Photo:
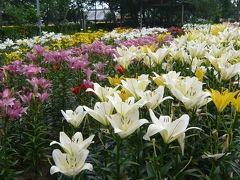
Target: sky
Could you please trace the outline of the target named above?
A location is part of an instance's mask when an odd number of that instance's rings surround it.
[[[108,9],[108,5],[105,3],[99,4],[101,3],[97,2],[97,9],[103,9],[101,8]],[[94,6],[93,8],[95,8]]]

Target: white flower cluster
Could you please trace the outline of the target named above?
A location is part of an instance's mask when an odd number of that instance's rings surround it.
[[[44,45],[44,44],[49,42],[50,41],[55,41],[65,39],[70,39],[70,35],[63,35],[62,33],[46,32],[42,32],[42,35],[40,36],[35,36],[32,38],[28,38],[16,40],[16,42],[10,39],[6,39],[4,42],[0,43],[0,50],[4,50],[8,48],[15,50],[19,48],[19,46],[23,45],[28,47],[29,48],[33,48],[34,45]]]
[[[50,172],[52,174],[59,172],[60,172],[68,176],[74,176],[78,174],[82,171],[87,169],[88,170],[92,171],[93,167],[90,163],[85,163],[89,153],[88,147],[93,141],[94,135],[92,135],[84,141],[83,138],[82,133],[78,132],[75,133],[71,140],[64,132],[60,132],[60,137],[59,135],[60,143],[53,140],[50,145],[58,144],[65,152],[66,153],[62,153],[59,149],[54,149],[52,153],[52,156],[54,161],[56,165],[51,167]]]
[[[180,37],[175,39],[169,46],[164,46],[156,50],[156,52],[152,52],[148,47],[148,52],[144,52],[141,47],[135,47],[125,48],[127,47],[117,48],[119,56],[115,58],[115,62],[116,61],[123,67],[127,69],[130,64],[135,60],[141,61],[142,60],[145,65],[149,66],[153,66],[162,64],[162,68],[170,67],[176,62],[180,62],[183,64],[187,64],[191,66],[193,73],[198,66],[206,70],[206,65],[210,63],[213,66],[208,66],[207,68],[211,69],[214,68],[215,73],[219,79],[224,80],[228,80],[240,73],[240,28],[236,26],[226,24],[211,26],[211,31],[205,29],[201,30],[196,30],[188,33]]]
[[[101,101],[96,103],[93,110],[85,106],[84,108],[90,116],[102,124],[107,127],[110,125],[114,128],[114,132],[118,134],[121,138],[125,138],[133,133],[141,126],[149,122],[148,120],[139,118],[139,109],[145,106],[149,109],[152,121],[156,125],[150,125],[144,139],[149,140],[151,136],[159,132],[163,137],[165,143],[170,143],[176,139],[178,139],[183,152],[185,132],[189,121],[189,115],[184,115],[179,119],[172,122],[172,120],[169,116],[161,116],[159,122],[154,115],[153,110],[166,100],[173,99],[171,96],[164,97],[164,86],[160,86],[154,90],[147,90],[148,85],[150,84],[149,75],[144,74],[135,78],[128,78],[125,80],[121,80],[121,86],[128,92],[129,96],[126,100],[122,99],[120,95],[121,93],[118,89],[119,85],[115,88],[105,87],[101,87],[98,83],[94,83],[94,89],[89,89],[88,91],[94,92]],[[202,84],[197,78],[183,77],[179,76],[181,73],[171,72],[170,73],[163,75],[167,88],[169,88],[173,95],[185,105],[186,109],[197,109],[208,103],[211,99],[209,98],[210,94],[203,91],[202,88]],[[161,119],[167,117],[167,121]],[[160,132],[166,131],[169,133],[162,133]],[[152,79],[158,78],[157,76]]]
[[[182,30],[183,28],[185,32],[189,32],[193,30],[197,30],[206,31],[212,28],[210,27],[213,25],[209,24],[185,24],[182,26]]]
[[[167,32],[167,29],[163,28],[156,28],[158,27],[150,28],[145,28],[145,27],[141,29],[133,29],[129,31],[130,30],[123,31],[125,32],[118,33],[117,30],[114,30],[104,35],[101,39],[102,40],[107,40],[114,39],[114,41],[125,40],[133,39],[141,37],[155,34],[159,34]]]

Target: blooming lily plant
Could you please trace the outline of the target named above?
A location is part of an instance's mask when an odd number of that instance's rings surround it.
[[[238,179],[240,172],[239,155],[240,149],[240,31],[239,24],[196,25],[187,24],[182,28],[172,27],[168,29],[160,28],[125,29],[117,28],[110,32],[99,31],[86,33],[82,32],[71,35],[64,35],[44,32],[42,36],[14,41],[8,39],[0,43],[0,155],[0,177],[7,179],[34,179],[38,178],[53,179],[192,179]]]

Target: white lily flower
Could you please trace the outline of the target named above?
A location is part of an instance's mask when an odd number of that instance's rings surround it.
[[[122,100],[118,94],[116,93],[114,93],[114,96],[108,96],[109,101],[110,101],[116,110],[118,114],[119,114],[124,117],[125,117],[128,112],[139,108],[140,107],[144,106],[145,102],[142,100],[140,100],[135,103],[135,99],[134,97],[130,97],[125,101],[127,102],[122,101]]]
[[[163,98],[164,92],[164,86],[159,86],[158,88],[153,91],[151,91],[149,90],[144,92],[140,94],[141,98],[146,102],[146,105],[148,109],[153,109],[153,110],[157,107],[164,101],[168,99],[174,99],[170,96],[168,96]]]
[[[130,111],[124,116],[122,116],[122,115],[118,113],[110,116],[108,119],[114,129],[114,132],[118,134],[122,138],[124,138],[135,132],[136,128],[137,129],[144,124],[149,122],[145,119],[139,119],[139,111],[138,109],[134,109]]]
[[[156,65],[152,59],[148,56],[144,56],[143,59],[143,64],[147,66],[148,67],[155,67]]]
[[[148,48],[148,54],[155,63],[159,65],[160,64],[161,64],[164,59],[168,54],[169,50],[167,47],[162,47],[164,48],[159,48],[155,53],[153,52]]]
[[[107,96],[111,96],[112,95],[116,92],[117,92],[117,88],[120,86],[116,86],[115,88],[107,87],[103,87],[98,84],[99,83],[94,83],[94,89],[90,88],[89,88],[85,91],[90,92],[91,92],[95,93],[102,102],[108,101],[107,100]]]
[[[178,80],[179,78],[180,80],[180,72],[178,72],[178,73],[174,71],[171,71],[166,74],[163,74],[162,76],[164,80],[168,82],[168,81],[177,82]],[[156,77],[158,77],[156,73],[154,73]]]
[[[169,116],[160,116],[158,120],[154,113],[151,109],[149,110],[151,119],[153,123],[148,128],[147,132],[144,136],[143,139],[148,140],[150,140],[150,137],[158,133],[160,133],[163,139],[164,143],[168,144],[172,142],[177,139],[179,143],[183,154],[184,150],[184,142],[185,132],[190,129],[201,129],[196,127],[187,128],[189,121],[189,116],[186,114],[182,115],[178,120],[177,118],[174,122]]]
[[[122,85],[124,88],[125,89],[133,96],[134,96],[135,99],[139,99],[140,98],[139,94],[143,92],[144,92],[148,85],[151,81],[148,79],[148,75],[142,74],[144,75],[139,76],[136,80],[136,78],[127,78],[125,82],[125,80],[121,80],[122,84]]]
[[[194,109],[196,110],[201,107],[208,103],[211,99],[209,98],[211,93],[203,91],[202,88],[203,83],[199,81],[196,77],[179,77],[175,76],[175,77],[170,74],[166,74],[162,76],[165,80],[165,83],[166,85],[170,90],[173,95],[179,100],[183,103],[186,109]]]
[[[92,135],[86,139],[84,140],[81,132],[77,132],[73,135],[72,140],[64,133],[66,132],[60,132],[59,138],[60,142],[60,143],[56,141],[51,142],[50,145],[57,144],[61,146],[65,152],[66,152],[71,155],[72,155],[83,150],[87,149],[90,144],[94,142],[92,141],[95,135]]]
[[[95,105],[93,110],[85,106],[84,107],[84,108],[90,116],[91,116],[99,122],[105,126],[108,126],[109,125],[109,121],[107,120],[107,116],[110,116],[112,113],[114,108],[113,107],[111,102],[110,101],[108,102],[97,102]]]
[[[205,56],[206,50],[206,44],[205,42],[201,43],[202,42],[189,41],[187,44],[187,49],[189,52],[191,57],[194,58],[194,57],[201,58]]]
[[[232,64],[228,63],[222,64],[218,63],[218,67],[220,71],[221,79],[224,80],[228,80],[237,75],[240,74],[240,63]]]
[[[62,114],[68,123],[72,124],[73,126],[77,128],[81,123],[83,120],[86,114],[86,112],[84,111],[82,106],[78,106],[75,111],[70,110],[66,110],[66,111],[65,113],[62,109],[61,112]]]
[[[92,171],[93,168],[91,163],[85,163],[86,160],[89,153],[88,149],[87,151],[86,149],[73,155],[73,156],[69,154],[65,153],[62,153],[59,149],[55,149],[52,153],[52,156],[54,161],[56,165],[51,167],[50,172],[51,175],[55,173],[60,172],[65,175],[68,176],[74,176],[78,175],[81,171],[86,170]]]
[[[117,58],[114,60],[118,62],[117,63],[121,65],[124,69],[128,69],[129,65],[133,62],[131,61],[136,57],[132,55],[131,52],[129,52],[127,53],[123,56]]]
[[[210,49],[210,52],[205,55],[207,56],[211,56],[211,53],[214,57],[219,58],[220,58],[222,54],[226,53],[226,48],[222,46],[218,45],[219,46],[212,44],[214,45],[211,45],[209,49]]]
[[[235,54],[239,54],[234,51],[230,51],[230,50],[224,53],[218,58],[217,58],[210,54],[207,54],[206,57],[211,63],[214,67],[220,74],[221,78],[221,80],[228,80],[240,73],[240,63],[230,63],[232,59],[233,60],[236,59]]]
[[[125,69],[129,68],[128,67],[137,56],[136,54],[137,48],[134,46],[130,46],[132,47],[128,48],[124,46],[120,47],[122,48],[117,47],[117,51],[119,55],[119,57],[115,57],[114,61],[117,61],[118,63],[119,64]]]
[[[172,44],[170,47],[170,54],[173,59],[177,61],[181,61],[183,63],[187,62],[187,64],[190,60],[190,57],[186,51],[184,47],[178,48],[177,48],[175,44]]]

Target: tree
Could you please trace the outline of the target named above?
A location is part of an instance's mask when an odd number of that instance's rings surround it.
[[[0,0],[0,28],[3,24],[3,19],[2,15],[3,11],[3,7],[4,1],[2,0]]]
[[[222,6],[222,10],[221,17],[223,18],[227,18],[231,17],[235,15],[235,8],[231,1],[232,0],[220,0]]]
[[[233,0],[233,4],[236,8],[235,10],[236,12],[235,11],[236,17],[236,19],[239,20],[240,12],[240,0]]]
[[[70,9],[72,2],[71,0],[42,0],[41,3],[41,14],[44,21],[45,22],[48,24],[48,23],[52,23],[58,26],[61,24],[66,22],[67,20],[67,15]]]
[[[8,21],[11,23],[22,26],[22,25],[36,23],[37,21],[37,17],[35,8],[33,4],[34,0],[26,0],[22,1],[14,0],[8,0],[10,1],[5,1],[5,3],[1,3],[3,6],[3,10],[7,13],[9,17]],[[4,0],[0,0],[2,1]]]

